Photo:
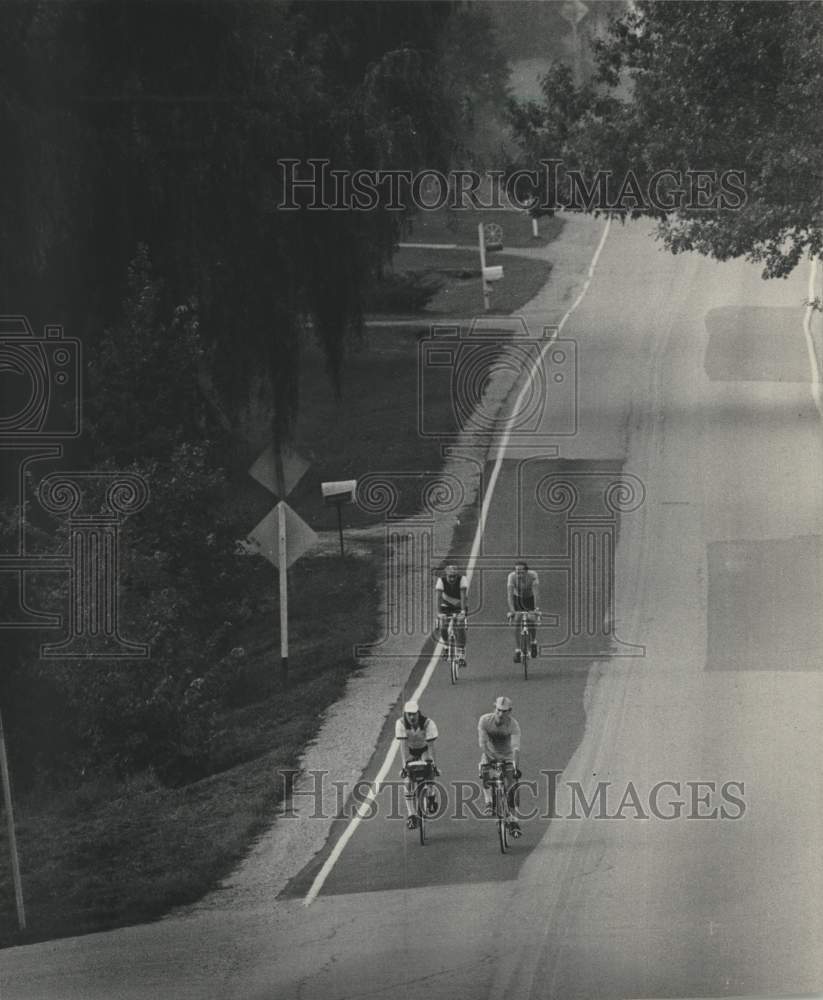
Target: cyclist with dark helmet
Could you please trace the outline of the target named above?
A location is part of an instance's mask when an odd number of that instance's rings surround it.
[[[454,626],[457,654],[461,668],[465,666],[467,599],[468,582],[466,576],[460,574],[456,565],[449,564],[442,575],[438,576],[435,586],[436,611],[441,640],[443,644],[443,656],[447,656],[448,636],[448,618],[452,615],[456,615]]]

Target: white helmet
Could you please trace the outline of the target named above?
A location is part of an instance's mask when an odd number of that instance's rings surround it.
[[[410,700],[405,703],[404,708],[404,712],[410,714],[414,714],[419,711],[419,707],[417,702],[413,700]]]
[[[512,709],[512,700],[505,696],[499,696],[495,702],[495,709],[503,711],[508,711]]]

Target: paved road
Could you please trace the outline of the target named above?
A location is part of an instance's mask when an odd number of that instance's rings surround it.
[[[563,463],[552,462],[547,442],[535,440],[503,463],[474,592],[478,605],[469,672],[454,689],[438,671],[422,700],[443,730],[440,759],[446,779],[469,780],[475,771],[475,718],[501,690],[511,694],[525,734],[524,770],[563,769],[552,819],[536,818],[510,856],[500,856],[487,823],[475,818],[439,820],[425,849],[384,813],[358,828],[316,900],[307,908],[300,900],[318,866],[298,877],[283,899],[241,911],[201,913],[176,921],[3,953],[2,999],[95,998],[388,998],[423,993],[431,998],[597,998],[808,994],[823,991],[823,884],[821,736],[821,422],[811,396],[801,310],[807,275],[765,284],[752,266],[664,254],[642,224],[612,228],[587,295],[562,332],[577,342],[579,426],[574,436],[555,438]],[[559,616],[541,632],[546,654],[563,650],[565,622],[576,608],[595,606],[595,632],[605,610],[609,636],[589,638],[579,657],[545,655],[527,683],[510,661],[510,636],[501,628],[503,560],[523,549],[545,569],[544,607]],[[560,529],[545,478],[557,472],[581,489],[582,571],[597,566],[591,590],[570,594],[569,559],[558,558],[571,514]],[[621,475],[636,491],[615,504],[635,509],[597,511],[595,495],[603,482]],[[557,429],[564,403],[557,394],[545,410],[543,430]],[[614,531],[614,609],[607,602],[609,545],[602,539]],[[371,766],[376,771],[388,744],[386,735]]]
[[[469,663],[455,687],[451,685],[447,663],[441,660],[421,701],[422,709],[434,718],[441,732],[436,749],[444,796],[443,815],[430,824],[431,848],[421,851],[416,834],[404,829],[405,810],[398,777],[399,759],[391,771],[392,784],[384,787],[377,800],[375,817],[364,822],[322,889],[325,895],[513,879],[548,827],[550,777],[540,771],[563,771],[582,737],[585,720],[583,700],[591,656],[574,660],[546,655],[531,665],[528,682],[512,657],[515,641],[512,627],[506,625],[505,577],[516,553],[516,497],[527,481],[556,466],[556,461],[533,457],[503,463],[491,503],[483,555],[473,580]],[[478,759],[477,720],[502,692],[511,696],[524,734],[521,765],[529,784],[522,787],[520,809],[534,818],[523,826],[523,837],[509,857],[500,856],[495,826],[482,818],[482,793],[477,781]],[[287,895],[305,895],[325,857],[326,851],[287,889]],[[394,716],[389,719],[366,778],[372,779],[394,735]],[[541,630],[541,642],[550,642],[552,629]],[[540,548],[545,549],[550,539],[535,535]]]

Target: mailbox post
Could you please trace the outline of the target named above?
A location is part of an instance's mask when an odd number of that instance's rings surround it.
[[[503,267],[499,265],[488,266],[486,263],[486,251],[484,227],[481,222],[478,226],[478,233],[479,249],[481,268],[481,283],[482,287],[485,311],[488,311],[490,306],[489,297],[492,290],[491,283],[502,279],[503,275]]]
[[[344,557],[344,546],[342,522],[342,504],[353,502],[356,489],[356,480],[325,482],[321,484],[321,488],[325,505],[337,507],[337,516],[341,557]]]

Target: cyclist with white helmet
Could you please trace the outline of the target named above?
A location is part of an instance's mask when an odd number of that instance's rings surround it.
[[[483,752],[479,766],[482,781],[486,815],[494,815],[491,787],[488,782],[488,765],[493,762],[499,762],[504,764],[503,774],[507,797],[511,795],[511,790],[516,780],[520,778],[519,762],[521,730],[517,721],[512,715],[512,702],[507,696],[501,696],[496,699],[493,712],[482,715],[478,721],[478,745]],[[514,837],[520,837],[521,831],[518,822],[512,821],[510,828]]]
[[[417,818],[415,810],[415,784],[407,773],[406,766],[410,761],[421,760],[429,761],[434,765],[434,743],[438,736],[437,727],[433,720],[423,715],[416,701],[410,700],[405,703],[402,716],[396,721],[395,730],[396,739],[400,741],[404,765],[401,774],[406,780],[405,795],[408,817],[407,824],[410,829],[415,829],[417,825]]]

